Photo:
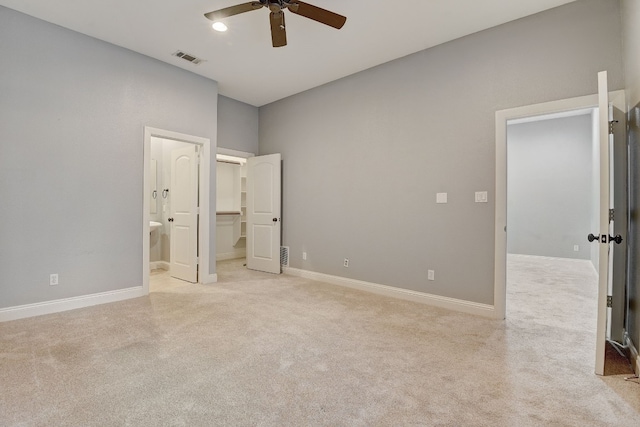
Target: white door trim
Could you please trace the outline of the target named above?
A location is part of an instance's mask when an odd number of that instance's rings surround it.
[[[506,314],[506,272],[507,238],[506,228],[507,222],[507,122],[510,120],[542,115],[566,112],[588,108],[598,107],[598,94],[584,96],[496,111],[495,120],[496,142],[495,234],[494,288],[494,314],[497,319],[504,319]],[[623,90],[610,92],[610,101],[618,108],[625,112],[625,96]]]
[[[210,169],[211,143],[209,139],[151,127],[145,126],[144,131],[143,166],[143,244],[143,289],[145,294],[149,294],[149,283],[150,237],[149,233],[150,209],[149,203],[150,181],[148,175],[150,166],[151,137],[173,140],[201,146],[201,153],[199,197],[200,205],[198,240],[199,249],[199,269],[198,282],[202,284],[213,283],[217,281],[217,274],[210,274],[209,262],[210,254],[209,248],[210,244]]]

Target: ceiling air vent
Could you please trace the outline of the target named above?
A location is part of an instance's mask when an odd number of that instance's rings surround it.
[[[189,54],[182,51],[177,51],[172,55],[181,58],[194,64],[197,65],[206,60],[201,59]]]

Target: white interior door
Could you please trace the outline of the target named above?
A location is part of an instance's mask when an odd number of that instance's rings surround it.
[[[281,273],[280,259],[281,215],[281,154],[276,154],[248,158],[247,163],[247,259],[247,268],[277,274]]]
[[[610,142],[612,171],[610,171],[612,182],[611,188],[612,204],[614,215],[610,226],[612,230],[611,235],[615,237],[619,235],[621,239],[610,245],[610,249],[613,259],[610,263],[612,267],[610,297],[611,295],[610,332],[609,339],[622,344],[625,344],[626,314],[627,259],[628,229],[628,207],[629,185],[628,175],[629,171],[628,154],[628,147],[626,135],[626,113],[616,106],[615,96],[611,96],[610,119],[614,121],[613,126],[613,141]]]
[[[198,157],[196,144],[187,147],[171,151],[171,186],[169,195],[170,199],[170,272],[172,277],[196,283],[198,279],[197,259],[198,253]]]
[[[598,74],[599,122],[600,162],[600,218],[599,233],[595,240],[599,245],[599,273],[596,353],[595,374],[604,375],[606,341],[608,333],[607,316],[607,300],[609,295],[611,270],[610,257],[610,243],[609,238],[612,234],[609,212],[611,205],[611,176],[609,122],[610,118],[607,72],[603,71]],[[590,235],[590,240],[594,237]]]

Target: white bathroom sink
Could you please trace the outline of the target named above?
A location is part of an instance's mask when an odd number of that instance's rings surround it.
[[[162,223],[154,221],[150,221],[150,232],[154,232],[152,231],[159,229],[161,226],[162,228]]]

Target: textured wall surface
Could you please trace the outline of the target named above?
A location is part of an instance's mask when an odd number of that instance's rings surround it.
[[[592,148],[593,142],[591,114],[509,125],[507,134],[508,170],[508,242],[507,251],[511,253],[565,258],[590,259],[592,247],[584,237],[591,228],[592,218],[591,204],[595,196],[592,183]],[[574,252],[574,245],[578,245],[579,250]]]
[[[217,131],[217,83],[169,65],[0,6],[0,54],[4,59],[0,63],[0,193],[3,198],[0,211],[0,308],[142,286],[143,150],[144,125],[211,139],[214,157]],[[211,237],[211,273],[215,272],[215,239]],[[59,286],[49,286],[50,273],[59,273]],[[215,215],[211,216],[210,230],[215,234]],[[215,172],[210,187],[215,190]],[[215,211],[213,194],[211,210]]]
[[[218,101],[218,147],[258,154],[258,137],[259,115],[258,108],[224,96],[219,96]]]
[[[260,108],[260,153],[265,154],[280,152],[283,156],[283,240],[290,249],[290,262],[293,267],[482,303],[493,304],[494,264],[495,110],[597,93],[597,72],[608,69],[611,89],[623,89],[619,2],[608,0],[579,1],[444,44],[368,70]],[[489,191],[489,203],[474,203],[474,191]],[[448,192],[449,204],[435,204],[437,192]],[[435,270],[435,281],[427,281],[427,269]],[[342,266],[344,257],[351,259],[349,269]],[[302,250],[309,254],[303,262]]]

